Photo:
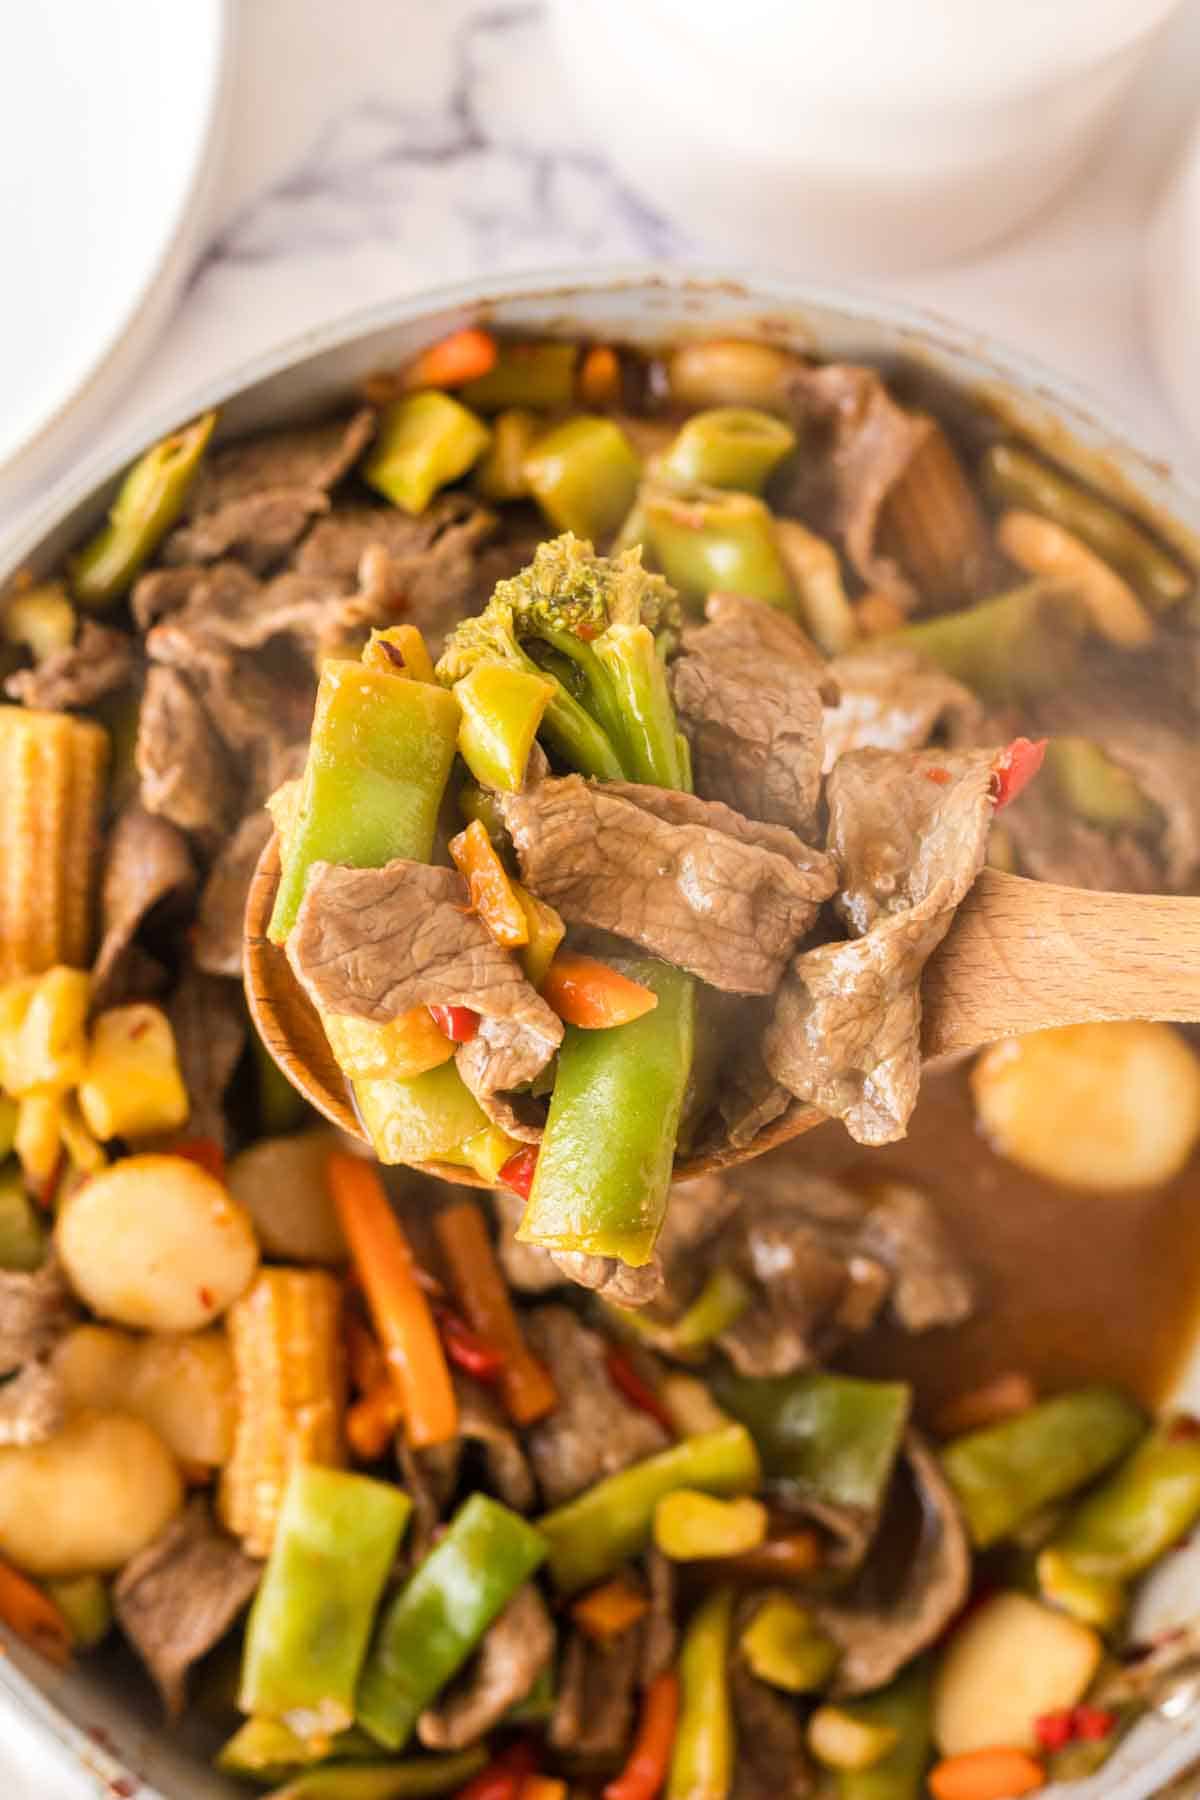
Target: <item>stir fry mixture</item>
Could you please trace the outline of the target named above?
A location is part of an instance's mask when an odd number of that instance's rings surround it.
[[[764,1159],[675,1182],[811,1108],[868,1148],[902,1139],[919,1090],[921,972],[983,864],[1093,887],[1191,892],[1200,872],[1197,611],[1191,570],[1139,521],[978,417],[953,431],[874,371],[747,342],[693,342],[655,356],[603,344],[503,342],[470,328],[373,381],[349,415],[217,445],[209,416],[151,449],[125,478],[104,527],[56,573],[15,583],[0,614],[8,698],[0,724],[0,1617],[55,1662],[125,1636],[174,1720],[187,1708],[222,1732],[218,1768],[297,1800],[375,1800],[443,1793],[469,1800],[1004,1800],[1097,1769],[1200,1643],[1200,1628],[1139,1642],[1129,1623],[1138,1583],[1200,1521],[1200,1422],[1105,1381],[1041,1392],[1008,1345],[1009,1370],[930,1409],[908,1380],[849,1373],[843,1355],[879,1331],[952,1334],[987,1299],[919,1181],[822,1173],[800,1143]],[[1153,1190],[1179,1177],[1200,1138],[1200,1058],[1170,1027],[1082,1027],[991,1048],[970,1072],[977,1122],[998,1153],[1035,1176],[1093,1191]],[[274,834],[280,870],[269,934],[318,1014],[375,1155],[314,1119],[248,1029],[241,983],[246,892]],[[474,1176],[490,1195],[434,1181],[430,1166]]]

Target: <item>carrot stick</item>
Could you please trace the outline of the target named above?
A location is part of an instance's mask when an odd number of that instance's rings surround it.
[[[579,400],[586,406],[601,407],[614,405],[620,396],[620,366],[616,352],[608,345],[595,345],[587,351],[581,364],[578,377]]]
[[[0,1561],[0,1618],[20,1638],[56,1666],[63,1667],[70,1662],[73,1640],[67,1620],[57,1605],[37,1586],[8,1563]]]
[[[679,1678],[673,1671],[667,1671],[656,1677],[647,1688],[636,1739],[629,1759],[620,1775],[605,1786],[602,1800],[654,1800],[666,1783],[676,1732],[679,1707]]]
[[[1022,1750],[998,1748],[977,1750],[944,1759],[933,1768],[928,1777],[929,1790],[936,1800],[1016,1800],[1045,1786],[1046,1776],[1041,1764]]]
[[[1012,1370],[998,1375],[980,1386],[956,1395],[941,1408],[935,1421],[937,1436],[953,1437],[991,1425],[1029,1410],[1037,1402],[1037,1392],[1028,1375],[1022,1371]]]
[[[487,373],[495,364],[499,351],[493,334],[478,328],[465,328],[452,333],[419,353],[407,367],[404,373],[405,387],[409,390],[431,387],[444,388],[458,387]]]
[[[607,1028],[631,1022],[656,1007],[659,998],[652,990],[630,979],[600,960],[570,952],[559,952],[553,960],[542,984],[542,996],[565,1023],[588,1029]]]
[[[572,1617],[581,1630],[595,1641],[604,1643],[620,1635],[643,1617],[650,1608],[646,1593],[628,1577],[617,1576],[581,1596],[571,1607]]]
[[[452,1440],[458,1431],[458,1411],[452,1380],[429,1304],[417,1281],[412,1251],[375,1170],[353,1155],[335,1151],[327,1164],[330,1191],[403,1409],[409,1443],[419,1448]]]
[[[434,1230],[444,1257],[455,1297],[470,1327],[488,1344],[503,1353],[505,1360],[499,1375],[499,1388],[512,1421],[523,1427],[546,1415],[557,1405],[558,1395],[549,1374],[527,1346],[501,1273],[497,1265],[483,1213],[475,1201],[463,1200],[441,1209],[434,1217]]]
[[[357,1459],[364,1462],[373,1462],[382,1456],[404,1414],[392,1377],[385,1373],[382,1381],[352,1404],[346,1415],[346,1437]]]
[[[568,1790],[566,1782],[558,1778],[535,1773],[525,1776],[517,1791],[517,1800],[568,1800]]]

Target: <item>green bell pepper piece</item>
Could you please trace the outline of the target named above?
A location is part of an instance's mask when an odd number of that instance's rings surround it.
[[[998,443],[985,454],[982,467],[985,490],[999,504],[1024,508],[1040,513],[1070,532],[1123,574],[1151,606],[1161,611],[1184,599],[1194,587],[1194,575],[1171,557],[1146,530],[1118,508],[1018,446]]]
[[[215,1758],[216,1766],[224,1772],[272,1786],[287,1779],[297,1771],[319,1764],[378,1759],[378,1746],[355,1726],[332,1737],[319,1736],[308,1738],[299,1736],[279,1720],[252,1716],[222,1747]]]
[[[761,494],[771,473],[796,446],[795,432],[779,418],[755,408],[721,407],[698,412],[687,420],[659,460],[656,473],[669,480]]]
[[[297,1463],[289,1476],[273,1547],[246,1626],[239,1707],[248,1714],[279,1719],[302,1736],[341,1731],[353,1722],[356,1686],[366,1653],[375,1611],[411,1509],[411,1499],[398,1487],[339,1470]]]
[[[1128,1397],[1112,1387],[1094,1386],[1066,1393],[1045,1401],[1012,1418],[955,1439],[941,1450],[942,1467],[961,1504],[974,1546],[984,1549],[1011,1535],[1044,1508],[1090,1482],[1129,1451],[1145,1430],[1145,1417]]]
[[[488,1752],[481,1746],[442,1755],[427,1755],[405,1760],[365,1764],[327,1764],[304,1772],[271,1793],[264,1800],[416,1800],[421,1797],[455,1793],[487,1764]]]
[[[216,422],[216,412],[210,412],[151,447],[128,471],[112,504],[106,524],[90,542],[68,562],[68,575],[74,597],[80,604],[94,608],[107,608],[123,596],[182,512]]]
[[[403,397],[389,405],[382,414],[376,439],[363,470],[363,479],[394,504],[414,516],[423,512],[439,489],[464,475],[487,450],[491,438],[487,425],[458,400],[439,390],[423,390]]]
[[[418,1163],[436,1160],[448,1155],[487,1128],[489,1121],[460,1076],[454,1060],[405,1081],[382,1078],[360,1079],[353,1084],[359,1114],[377,1157],[385,1164]]]
[[[651,1541],[655,1508],[662,1497],[680,1489],[694,1489],[707,1494],[730,1497],[754,1493],[760,1484],[762,1471],[752,1438],[740,1424],[731,1425],[686,1439],[603,1480],[539,1520],[538,1529],[549,1544],[549,1570],[558,1589],[567,1595],[600,1581],[642,1552]]]
[[[857,1700],[839,1702],[840,1708],[865,1724],[889,1726],[901,1734],[895,1748],[868,1769],[837,1771],[836,1800],[921,1800],[925,1793],[924,1777],[931,1755],[931,1675],[928,1663],[923,1660],[909,1666],[889,1687]]]
[[[19,1169],[13,1164],[0,1169],[0,1269],[30,1273],[41,1266],[46,1253],[46,1235],[34,1205],[27,1195]]]
[[[1054,693],[1074,678],[1087,625],[1087,611],[1075,596],[1047,581],[1036,580],[962,610],[946,613],[905,626],[880,641],[915,649],[990,702],[1002,703]]]
[[[521,788],[542,717],[555,690],[554,683],[511,665],[480,663],[452,688],[462,710],[458,736],[458,750],[472,775],[486,788],[512,792]]]
[[[1107,756],[1098,744],[1080,736],[1053,737],[1046,747],[1046,772],[1063,803],[1087,822],[1102,829],[1147,830],[1161,824],[1162,814],[1140,789],[1131,774]]]
[[[772,516],[762,500],[750,494],[697,485],[679,490],[664,483],[648,482],[641,491],[647,550],[652,561],[684,596],[697,602],[713,591],[730,591],[757,598],[793,613],[796,609],[796,596],[775,537]]]
[[[740,1650],[752,1672],[768,1684],[793,1694],[818,1692],[828,1683],[839,1660],[839,1648],[821,1629],[810,1612],[785,1591],[770,1592],[740,1635]]]
[[[519,1240],[552,1249],[577,1250],[619,1258],[637,1267],[649,1261],[664,1217],[673,1166],[674,1147],[691,1058],[695,1003],[694,982],[684,971],[651,959],[630,959],[621,964],[623,972],[658,995],[658,1006],[632,1022],[606,1029],[567,1028],[558,1054],[557,1075],[531,1193],[518,1233]]]
[[[320,859],[358,868],[377,868],[397,857],[426,862],[431,857],[438,812],[455,754],[459,719],[458,701],[445,689],[349,661],[332,660],[322,670],[295,828],[284,848],[281,876],[269,933],[273,942],[282,944],[296,919],[310,866]]]
[[[641,462],[624,432],[611,418],[580,413],[538,437],[524,460],[524,473],[530,490],[553,527],[596,542],[611,536],[624,519],[636,494]]]
[[[465,384],[460,392],[467,405],[488,413],[516,407],[545,411],[557,411],[567,408],[573,400],[575,371],[580,348],[573,342],[552,340],[538,343],[502,343],[495,364],[487,373]]]
[[[522,1518],[488,1496],[476,1492],[458,1509],[445,1533],[385,1611],[359,1685],[358,1720],[369,1734],[392,1751],[400,1749],[412,1733],[420,1714],[463,1665],[502,1609],[547,1556],[547,1540]]]
[[[508,836],[499,803],[493,793],[472,781],[464,781],[458,792],[457,803],[459,814],[468,824],[477,818],[484,825],[494,845],[501,846],[507,844]]]
[[[525,458],[542,427],[535,414],[526,408],[513,407],[499,413],[492,422],[492,442],[474,473],[474,486],[483,498],[494,503],[512,502],[528,497],[531,491],[525,469]]]
[[[751,1293],[732,1268],[719,1265],[710,1274],[693,1302],[664,1334],[668,1345],[673,1350],[686,1352],[703,1348],[735,1324],[751,1303]]]
[[[49,1580],[45,1584],[47,1593],[66,1619],[74,1646],[83,1652],[95,1648],[107,1635],[112,1626],[114,1613],[109,1585],[96,1574]]]
[[[685,1630],[679,1658],[680,1699],[678,1722],[666,1789],[666,1800],[725,1800],[733,1784],[736,1749],[736,1738],[728,1669],[734,1595],[728,1587],[717,1589],[700,1604]]]
[[[714,1372],[710,1385],[718,1403],[746,1426],[756,1442],[768,1480],[827,1504],[875,1512],[881,1504],[893,1471],[911,1409],[911,1389],[905,1384],[859,1379],[818,1370],[803,1370],[787,1376],[756,1378],[740,1375],[726,1366]]]
[[[75,640],[78,618],[63,585],[58,582],[48,582],[37,586],[15,590],[7,596],[0,625],[6,643],[27,648],[35,663],[41,663],[54,654],[71,646]]]

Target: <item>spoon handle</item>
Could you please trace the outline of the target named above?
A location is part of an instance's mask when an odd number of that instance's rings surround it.
[[[956,916],[952,928],[927,967],[922,983],[923,1052],[926,1057],[1052,1026],[1113,1019],[1200,1020],[1200,898],[1117,894],[1037,882],[985,868]]]

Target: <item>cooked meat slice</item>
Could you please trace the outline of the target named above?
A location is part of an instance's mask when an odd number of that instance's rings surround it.
[[[441,1517],[455,1490],[460,1467],[462,1446],[460,1440],[426,1449],[415,1450],[408,1444],[402,1426],[395,1435],[394,1445],[403,1485],[413,1503],[412,1522],[403,1540],[402,1553],[412,1567],[417,1566],[435,1542],[440,1530]]]
[[[901,755],[866,748],[843,755],[828,780],[829,844],[843,871],[836,906],[857,937],[800,952],[785,975],[762,1047],[769,1074],[797,1097],[842,1120],[860,1143],[881,1144],[903,1136],[918,1090],[920,1074],[920,978],[928,957],[941,941],[982,863],[992,811],[991,788],[995,751],[916,751]]]
[[[515,845],[525,883],[572,923],[612,931],[725,991],[762,994],[774,990],[790,952],[813,924],[820,902],[833,891],[836,879],[830,860],[776,825],[757,825],[716,802],[634,785],[589,783],[574,775],[544,782],[529,792],[501,796],[501,810]]]
[[[209,975],[189,964],[173,995],[168,1008],[182,1076],[190,1101],[188,1135],[211,1139],[225,1147],[229,1129],[223,1102],[246,1043],[246,1022],[239,983]]]
[[[555,1708],[548,1730],[549,1743],[557,1750],[575,1753],[582,1758],[613,1758],[626,1748],[633,1728],[640,1653],[640,1632],[630,1630],[603,1644],[594,1642],[577,1629],[571,1630],[561,1662]]]
[[[936,1640],[966,1600],[971,1574],[971,1554],[965,1526],[935,1454],[915,1431],[910,1431],[905,1441],[904,1469],[893,1491],[872,1552],[850,1588],[813,1606],[818,1621],[842,1651],[832,1690],[839,1696],[854,1695],[885,1685],[906,1664]]]
[[[88,707],[131,684],[139,667],[135,640],[127,633],[83,617],[73,644],[52,654],[33,668],[18,671],[5,681],[5,690],[11,698],[29,707],[54,711]]]
[[[865,1183],[862,1190],[866,1205],[859,1228],[859,1241],[863,1254],[876,1258],[891,1275],[890,1309],[901,1328],[912,1333],[959,1323],[970,1315],[975,1295],[968,1272],[949,1242],[934,1207],[919,1189],[904,1181],[881,1177]]]
[[[187,838],[175,823],[149,812],[135,799],[122,808],[107,840],[100,898],[101,941],[93,969],[93,1003],[99,1007],[125,996],[128,953],[144,920],[159,907],[187,900],[195,890],[195,870]]]
[[[1014,852],[1019,871],[1036,879],[1071,886],[1127,893],[1158,893],[1165,885],[1165,873],[1150,841],[1128,830],[1108,831],[1090,824],[1064,807],[1047,781],[1035,781],[1005,810],[1002,829]]]
[[[114,1586],[113,1599],[117,1622],[147,1668],[161,1696],[169,1718],[177,1718],[184,1708],[188,1670],[220,1641],[249,1602],[261,1578],[262,1564],[246,1556],[237,1543],[214,1524],[206,1500],[197,1498],[123,1568]]]
[[[175,669],[156,666],[149,669],[139,720],[136,759],[141,782],[141,800],[145,809],[207,839],[222,837],[228,829],[235,807],[235,782],[226,752],[214,731],[205,710],[189,682]]]
[[[525,1201],[510,1190],[495,1189],[491,1197],[497,1220],[497,1252],[507,1283],[520,1292],[543,1293],[563,1284],[564,1277],[551,1253],[537,1246],[520,1243],[515,1236],[525,1209]]]
[[[814,827],[819,802],[822,755],[822,691],[830,692],[825,665],[798,626],[768,605],[736,594],[712,594],[705,609],[709,623],[685,630],[682,655],[672,665],[671,684],[679,721],[691,744],[696,789],[708,799],[722,801],[751,818],[777,822],[805,835]]]
[[[330,510],[328,496],[319,490],[299,488],[267,489],[232,500],[175,528],[162,545],[162,557],[169,564],[190,565],[234,556],[256,571],[265,571],[278,563],[302,534],[312,518]]]
[[[64,1397],[60,1381],[44,1361],[36,1360],[28,1363],[0,1387],[0,1446],[22,1447],[46,1441],[63,1425],[66,1414]]]
[[[642,1685],[647,1685],[674,1664],[678,1645],[678,1629],[676,1623],[676,1606],[677,1592],[676,1565],[651,1544],[644,1558],[650,1608],[641,1624],[641,1653],[639,1677]]]
[[[789,1699],[757,1678],[738,1654],[730,1662],[730,1680],[737,1749],[731,1800],[806,1800],[817,1788],[814,1772],[806,1751],[804,1726],[800,1713]]]
[[[924,747],[942,730],[956,741],[970,741],[982,711],[974,694],[912,649],[883,642],[849,652],[828,664],[828,672],[836,684],[840,698],[824,712],[825,771],[829,771],[844,752],[865,747],[899,751]]]
[[[555,1629],[536,1585],[526,1582],[516,1593],[488,1630],[476,1655],[434,1706],[426,1711],[418,1719],[417,1733],[422,1745],[431,1750],[459,1750],[476,1743],[498,1724],[511,1707],[525,1699],[554,1654]]]
[[[465,1445],[478,1445],[484,1459],[486,1488],[516,1511],[527,1513],[533,1509],[536,1499],[536,1489],[533,1475],[518,1436],[508,1423],[498,1403],[487,1387],[468,1377],[456,1373],[454,1380],[459,1412],[459,1436]]]
[[[524,1325],[530,1346],[551,1371],[560,1399],[555,1411],[527,1431],[524,1442],[547,1505],[556,1506],[596,1482],[663,1448],[668,1440],[659,1423],[626,1400],[607,1375],[605,1339],[582,1324],[568,1308],[552,1304],[538,1307],[525,1314]]]
[[[130,593],[130,608],[139,630],[145,635],[162,620],[186,610],[198,590],[207,595],[209,606],[222,611],[246,592],[256,592],[259,585],[254,576],[239,563],[222,561],[209,565],[193,564],[148,570],[137,579]]]
[[[633,1267],[616,1258],[593,1255],[585,1252],[550,1252],[551,1258],[560,1279],[567,1280],[595,1293],[609,1303],[626,1308],[644,1306],[660,1292],[662,1285],[661,1269],[657,1256],[641,1267]]]
[[[315,864],[287,948],[291,965],[315,1004],[327,1011],[386,1022],[421,1004],[468,1006],[482,1017],[478,1037],[459,1052],[459,1066],[474,1093],[495,1093],[528,1082],[544,1068],[562,1041],[562,1023],[525,979],[515,955],[497,945],[478,917],[467,909],[467,887],[455,870],[396,859],[379,870],[356,870],[324,863]]]
[[[0,1376],[8,1375],[48,1353],[72,1325],[75,1318],[74,1298],[56,1259],[52,1254],[37,1271],[29,1273],[0,1270]]]
[[[739,1319],[720,1336],[721,1347],[741,1373],[758,1377],[781,1375],[811,1363],[852,1332],[868,1330],[882,1308],[890,1284],[885,1270],[866,1256],[847,1256],[825,1241],[819,1228],[807,1222],[784,1198],[776,1204],[745,1212],[725,1241],[723,1258],[749,1285],[753,1300]]]
[[[196,966],[209,974],[241,978],[243,963],[243,924],[247,898],[254,871],[274,828],[270,814],[261,806],[247,816],[218,852],[200,896],[191,946]]]

